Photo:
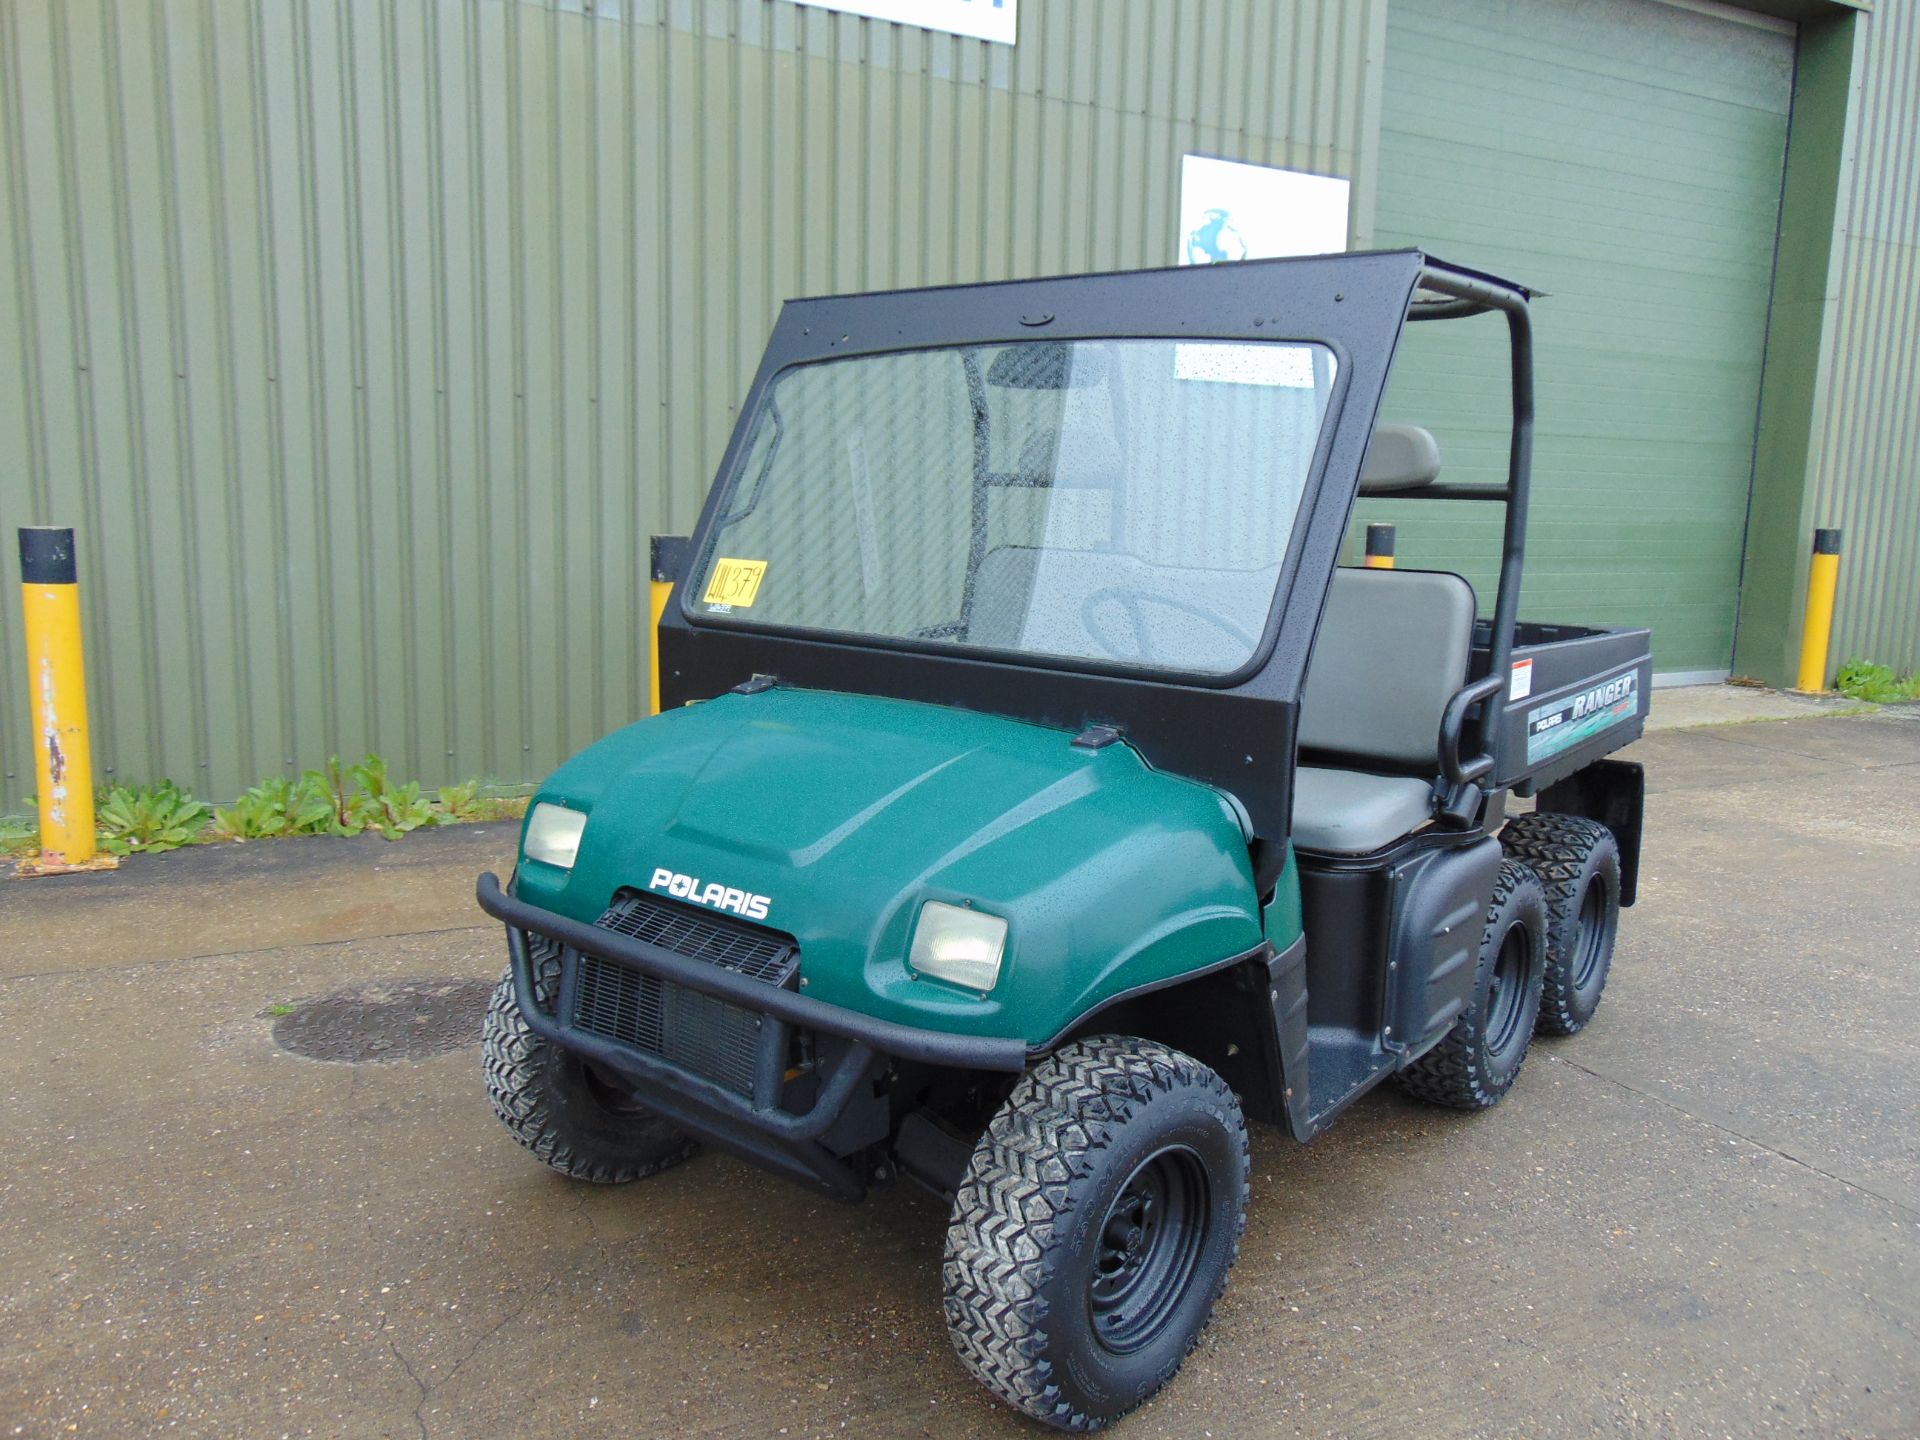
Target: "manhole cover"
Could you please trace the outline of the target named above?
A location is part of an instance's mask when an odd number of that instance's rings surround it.
[[[284,1049],[314,1060],[344,1063],[418,1060],[478,1043],[493,982],[465,977],[429,977],[413,979],[367,982],[320,997],[275,1020],[273,1038]]]

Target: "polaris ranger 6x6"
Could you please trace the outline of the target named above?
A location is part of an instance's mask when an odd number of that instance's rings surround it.
[[[1308,1141],[1360,1095],[1391,1076],[1420,1098],[1467,1110],[1497,1103],[1536,1035],[1579,1031],[1601,1000],[1621,906],[1633,901],[1643,806],[1640,768],[1602,758],[1641,734],[1651,673],[1647,633],[1519,621],[1534,403],[1527,289],[1405,251],[793,301],[780,316],[658,631],[663,713],[609,736],[560,767],[534,799],[511,882],[480,877],[478,903],[505,924],[511,963],[487,1017],[484,1063],[493,1105],[515,1138],[564,1174],[611,1184],[652,1175],[704,1141],[844,1201],[899,1173],[951,1199],[943,1272],[946,1319],[962,1362],[1006,1403],[1062,1429],[1091,1429],[1131,1411],[1172,1377],[1206,1322],[1236,1257],[1248,1193],[1247,1115]],[[1448,484],[1429,432],[1375,421],[1403,325],[1503,315],[1511,345],[1512,438],[1505,483]],[[1490,614],[1458,574],[1336,566],[1357,495],[1502,504],[1505,542]],[[1532,812],[1506,820],[1509,795],[1534,796]]]

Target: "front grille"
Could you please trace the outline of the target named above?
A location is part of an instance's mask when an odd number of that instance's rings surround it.
[[[755,979],[781,984],[790,966],[794,945],[789,938],[748,924],[711,915],[681,904],[631,892],[619,896],[596,924],[689,958],[709,962]]]
[[[579,955],[572,1004],[574,1027],[655,1054],[751,1100],[755,1096],[757,1075],[784,1067],[784,1054],[776,1053],[763,1065],[769,1046],[784,1051],[784,1027],[761,1014],[659,980],[597,956]],[[622,894],[597,923],[603,927],[776,986],[788,985],[799,965],[796,947],[787,937],[644,895]]]

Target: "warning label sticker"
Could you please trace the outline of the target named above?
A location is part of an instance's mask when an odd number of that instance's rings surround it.
[[[1630,669],[1605,679],[1586,690],[1529,711],[1527,726],[1527,763],[1537,763],[1569,749],[1619,723],[1638,715],[1642,703],[1636,671]]]
[[[703,601],[707,606],[724,611],[735,607],[748,608],[753,605],[768,565],[767,561],[717,557]]]

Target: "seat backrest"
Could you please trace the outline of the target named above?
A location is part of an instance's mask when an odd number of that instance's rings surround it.
[[[1394,494],[1425,487],[1437,480],[1440,470],[1440,457],[1436,439],[1423,427],[1406,424],[1380,424],[1374,429],[1362,466],[1360,493],[1364,495]]]
[[[1437,736],[1444,705],[1465,682],[1477,607],[1472,586],[1459,575],[1439,572],[1344,568],[1336,570],[1312,653],[1300,717],[1301,746],[1384,762],[1394,767],[1437,768]]]

